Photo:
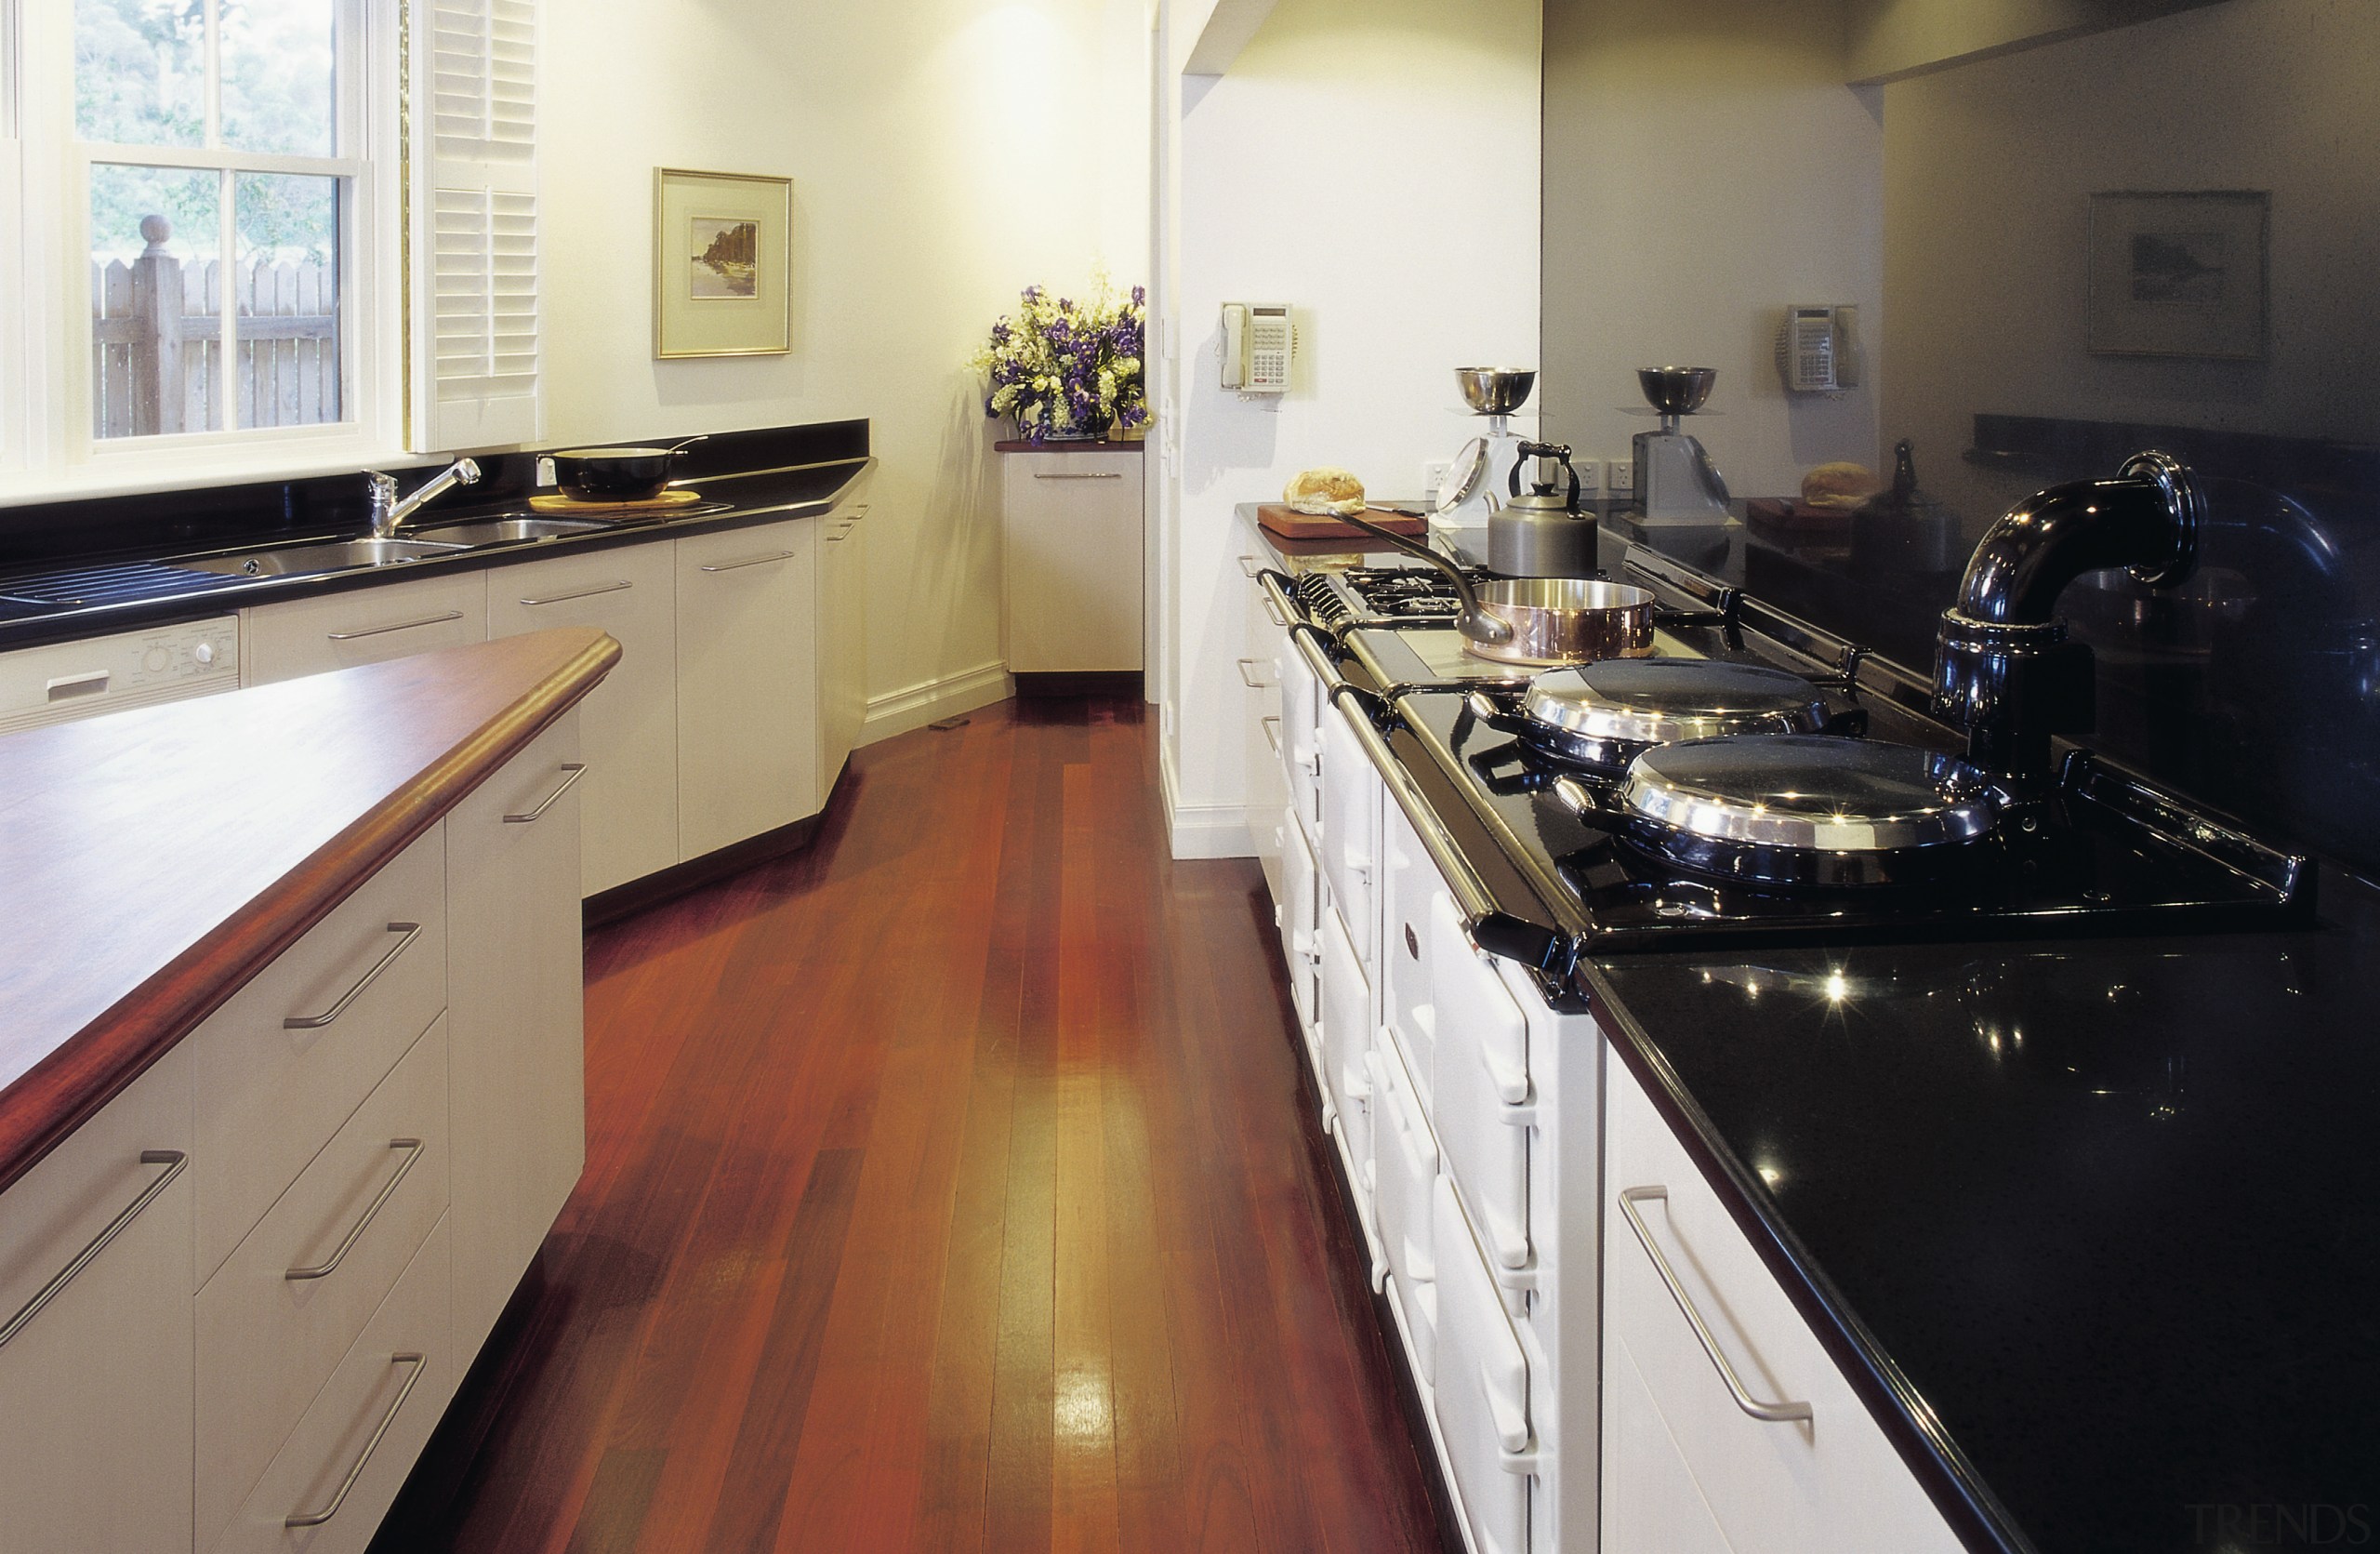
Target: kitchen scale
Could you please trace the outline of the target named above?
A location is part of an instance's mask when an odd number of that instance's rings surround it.
[[[1472,414],[1487,419],[1487,432],[1467,441],[1451,461],[1432,503],[1436,522],[1453,527],[1481,527],[1501,504],[1514,469],[1520,463],[1525,438],[1511,429],[1511,418],[1533,392],[1538,373],[1533,369],[1460,367],[1455,370],[1461,392]]]
[[[1720,524],[1728,520],[1730,492],[1697,437],[1683,431],[1683,418],[1700,413],[1716,379],[1715,368],[1639,368],[1639,386],[1659,419],[1659,431],[1636,433],[1633,439],[1634,492],[1641,522],[1648,525]],[[1632,408],[1623,413],[1641,416],[1648,412]]]

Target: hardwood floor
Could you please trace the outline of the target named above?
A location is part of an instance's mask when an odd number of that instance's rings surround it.
[[[1162,833],[1151,732],[1133,700],[1003,703],[952,732],[919,731],[864,750],[813,849],[593,934],[588,944],[588,1162],[504,1364],[509,1385],[450,1507],[410,1495],[376,1547],[413,1550],[1344,1550],[1358,1554],[1441,1547],[1363,1280],[1361,1253],[1312,1126],[1262,882],[1251,861],[1172,863]]]

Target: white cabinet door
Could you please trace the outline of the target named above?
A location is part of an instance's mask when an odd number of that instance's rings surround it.
[[[681,539],[676,546],[679,657],[678,744],[681,852],[695,857],[811,816],[819,810],[817,667],[817,519],[804,519]]]
[[[1369,1076],[1368,1056],[1371,1042],[1370,994],[1366,976],[1334,912],[1326,909],[1321,915],[1321,1043],[1325,1071],[1323,1086],[1327,1119],[1335,1128],[1368,1235],[1371,1232],[1371,1211],[1366,1167],[1370,1160]]]
[[[1607,1166],[1604,1225],[1607,1367],[1624,1353],[1645,1383],[1646,1394],[1730,1543],[1765,1554],[1833,1554],[1845,1549],[1891,1549],[1897,1554],[1953,1554],[1962,1545],[1630,1071],[1615,1054],[1606,1057]],[[1757,1417],[1736,1398],[1728,1371],[1758,1408],[1801,1417]],[[1684,1309],[1696,1311],[1718,1351],[1707,1351]],[[1606,1494],[1628,1494],[1606,1475]]]
[[[1438,1152],[1427,1123],[1413,1096],[1410,1081],[1394,1043],[1383,1034],[1372,1050],[1373,1174],[1375,1214],[1383,1252],[1410,1342],[1410,1356],[1418,1378],[1425,1388],[1433,1384],[1437,1301],[1433,1196],[1438,1175]]]
[[[1431,925],[1434,903],[1442,901],[1451,912],[1451,897],[1415,832],[1395,803],[1383,803],[1381,830],[1383,865],[1381,975],[1384,1015],[1404,1050],[1417,1099],[1425,1115],[1433,1108],[1436,1017],[1431,964],[1433,943]]]
[[[1437,1273],[1438,1322],[1434,1381],[1434,1404],[1456,1488],[1476,1554],[1525,1554],[1529,1549],[1529,1481],[1535,1469],[1536,1442],[1530,1421],[1528,1363],[1471,1235],[1467,1221],[1445,1177],[1440,1176],[1434,1200],[1434,1234]]]
[[[1368,968],[1374,964],[1377,926],[1374,894],[1382,783],[1347,720],[1361,714],[1342,706],[1326,711],[1322,718],[1323,813],[1318,846],[1325,878],[1352,935],[1359,960]]]
[[[1002,455],[1008,661],[1014,673],[1138,671],[1143,665],[1143,455],[1138,452],[1038,452]]]
[[[1282,829],[1283,888],[1277,906],[1282,944],[1295,1011],[1310,1061],[1319,1082],[1323,1078],[1318,1033],[1318,900],[1320,888],[1318,868],[1296,817],[1285,811]]]
[[[1286,641],[1278,659],[1281,670],[1278,710],[1282,740],[1281,759],[1293,809],[1310,829],[1320,822],[1318,726],[1323,707],[1321,683],[1294,643]]]
[[[450,1144],[455,1349],[476,1352],[575,1185],[584,1164],[583,954],[577,883],[579,867],[578,732],[575,714],[566,714],[456,808],[446,819],[450,899]]]
[[[581,745],[589,768],[580,790],[584,818],[582,893],[589,896],[679,862],[677,769],[677,626],[671,545],[656,541],[550,558],[497,569],[490,574],[489,635],[501,637],[561,626],[588,626],[606,631],[621,644],[623,657],[611,672],[580,704]]]
[[[329,595],[255,606],[245,612],[243,684],[258,685],[486,639],[488,572],[471,571],[376,583]]]
[[[866,714],[866,540],[868,503],[847,504],[826,517],[820,541],[818,622],[820,747],[818,788],[822,804],[856,746]]]
[[[1508,1285],[1531,1263],[1528,1154],[1533,1094],[1527,1058],[1527,1017],[1488,959],[1474,948],[1449,897],[1441,893],[1433,899],[1429,947],[1435,1002],[1435,1083],[1430,1114],[1444,1154],[1445,1167],[1477,1230],[1483,1249]]]
[[[192,1547],[192,1185],[186,1174],[192,1147],[192,1099],[187,1054],[174,1050],[0,1197],[0,1550],[14,1554],[90,1549],[118,1554],[185,1554]],[[102,1252],[74,1272],[81,1253],[113,1230]]]

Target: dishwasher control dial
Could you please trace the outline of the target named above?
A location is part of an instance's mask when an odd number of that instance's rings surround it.
[[[213,644],[203,642],[196,644],[192,650],[192,657],[197,664],[203,667],[210,665],[214,662],[216,656],[216,649]]]
[[[170,666],[171,653],[164,645],[152,645],[147,650],[142,659],[144,671],[151,673],[161,673]]]

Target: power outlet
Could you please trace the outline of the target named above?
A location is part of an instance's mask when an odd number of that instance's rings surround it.
[[[1424,495],[1434,502],[1449,474],[1451,464],[1450,460],[1435,460],[1424,462],[1421,467],[1421,488]]]
[[[1604,490],[1612,495],[1627,495],[1634,493],[1633,458],[1626,459],[1611,459],[1605,461]]]

